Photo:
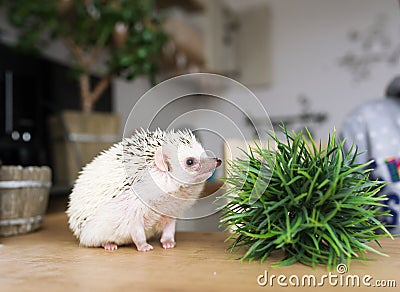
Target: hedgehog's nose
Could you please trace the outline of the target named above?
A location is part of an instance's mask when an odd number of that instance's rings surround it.
[[[216,160],[216,167],[218,167],[222,164],[222,160],[219,158],[215,158]]]

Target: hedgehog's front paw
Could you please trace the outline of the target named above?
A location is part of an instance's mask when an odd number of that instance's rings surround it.
[[[143,252],[147,252],[153,249],[153,246],[147,243],[144,243],[142,244],[138,246],[137,245],[137,250]]]
[[[174,248],[176,244],[174,240],[172,239],[161,239],[161,242],[164,249],[167,249]]]
[[[109,251],[117,250],[118,249],[118,245],[110,243],[103,245],[104,249],[104,250]]]

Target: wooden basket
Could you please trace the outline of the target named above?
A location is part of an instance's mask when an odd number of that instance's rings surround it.
[[[50,118],[49,123],[51,138],[54,171],[53,175],[55,185],[72,186],[79,172],[83,166],[89,162],[102,151],[107,149],[116,142],[120,140],[119,136],[120,128],[120,120],[118,114],[100,112],[88,113],[83,113],[78,111],[66,110],[59,115]]]
[[[51,169],[48,167],[34,167],[8,166],[2,166],[0,169],[0,236],[8,236],[26,233],[36,230],[40,227],[47,209],[48,200],[51,183]]]

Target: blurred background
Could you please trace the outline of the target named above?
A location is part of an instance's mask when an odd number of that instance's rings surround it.
[[[16,48],[22,34],[32,23],[26,18],[10,20],[10,0],[0,2],[0,79],[1,119],[0,158],[4,164],[37,165],[51,165],[53,172],[53,185],[51,196],[65,198],[80,167],[102,149],[121,139],[129,114],[142,95],[154,85],[172,77],[187,73],[206,72],[227,76],[243,84],[254,93],[266,110],[275,130],[281,121],[294,130],[308,127],[317,139],[325,139],[334,128],[340,128],[343,120],[353,109],[366,100],[383,97],[385,87],[392,78],[399,73],[400,41],[399,3],[395,0],[340,0],[332,1],[308,0],[158,0],[131,26],[129,20],[134,18],[136,14],[124,14],[124,1],[97,1],[55,0],[57,17],[75,25],[78,32],[88,27],[86,21],[79,27],[78,18],[73,18],[71,12],[76,2],[84,3],[88,19],[100,22],[109,10],[102,10],[101,5],[109,5],[115,18],[120,15],[127,19],[114,21],[108,34],[113,44],[107,47],[109,41],[104,41],[104,50],[92,54],[85,42],[97,44],[97,32],[101,40],[102,31],[79,35],[77,40],[47,36],[48,42],[36,42],[36,52]],[[224,139],[254,139],[254,125],[263,127],[266,119],[254,103],[245,101],[248,97],[242,92],[210,81],[202,83],[177,83],[184,91],[205,92],[211,88],[218,90],[220,96],[229,96],[231,102],[242,104],[240,109],[207,95],[195,94],[170,105],[159,114],[153,126],[167,127],[175,117],[197,109],[210,109],[227,116],[233,123],[223,128],[223,135],[199,130],[199,138],[206,148],[224,158]],[[82,98],[85,75],[93,87],[104,79],[104,90],[91,110],[84,110]],[[197,115],[183,121],[176,127],[187,127],[192,129],[209,128],[219,120]],[[112,114],[104,121],[94,119],[90,123],[75,115],[77,111],[88,112],[93,115]],[[129,34],[143,36],[143,44],[136,40],[129,46]],[[140,113],[144,117],[149,114],[145,109],[154,103],[154,99],[149,99]],[[126,134],[139,126],[127,122]],[[76,70],[78,57],[89,58]],[[91,56],[97,56],[93,66],[86,68]],[[157,14],[159,20],[153,24],[148,21]],[[19,11],[19,16],[38,10]],[[203,229],[216,229],[214,222]],[[47,24],[54,28],[58,24],[53,20]],[[81,82],[74,80],[71,67]],[[56,33],[65,33],[65,26]],[[133,58],[129,48],[136,50]],[[87,146],[94,141],[97,147]],[[108,77],[102,73],[113,71]],[[216,175],[223,176],[223,169]],[[100,127],[108,130],[100,133]],[[147,34],[141,33],[148,27]],[[75,165],[67,166],[73,160]],[[110,55],[118,59],[108,59]]]

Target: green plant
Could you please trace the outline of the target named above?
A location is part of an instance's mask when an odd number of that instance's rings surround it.
[[[338,143],[335,133],[330,137],[326,146],[317,145],[307,130],[307,134],[290,132],[282,125],[286,141],[280,141],[275,134],[271,134],[272,142],[276,143],[276,147],[271,147],[269,142],[266,149],[259,146],[250,149],[245,159],[237,159],[229,163],[227,183],[231,188],[221,198],[228,200],[223,209],[221,222],[231,233],[227,240],[232,241],[231,252],[243,248],[247,249],[241,259],[260,259],[262,263],[276,250],[285,251],[285,258],[274,264],[281,266],[298,262],[308,265],[325,264],[331,267],[345,261],[349,265],[351,259],[366,259],[365,254],[368,251],[382,255],[382,253],[366,244],[379,238],[392,236],[377,218],[388,213],[381,211],[386,196],[377,195],[385,183],[369,180],[368,164],[355,164],[355,159],[358,154],[355,148],[346,153],[342,150],[344,142]]]
[[[55,40],[61,40],[71,54],[76,74],[79,80],[81,101],[83,111],[88,112],[92,111],[93,106],[108,86],[114,76],[122,76],[129,80],[139,75],[149,75],[153,80],[160,60],[162,46],[166,40],[166,36],[162,29],[152,0],[56,0],[52,1],[44,0],[0,0],[0,4],[5,10],[10,23],[19,29],[19,47],[26,50],[42,51],[46,45]],[[90,84],[90,74],[95,70],[101,76],[100,81],[95,85]]]

